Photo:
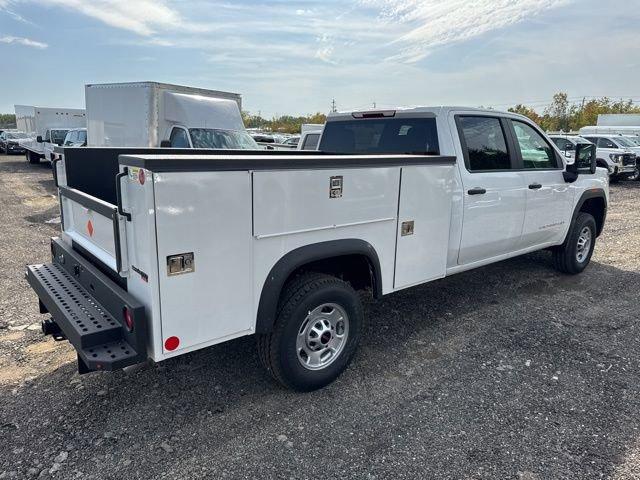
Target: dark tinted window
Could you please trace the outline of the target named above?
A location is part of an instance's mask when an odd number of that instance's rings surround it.
[[[381,119],[366,119],[328,122],[325,127],[319,150],[334,153],[358,153],[401,154],[406,153],[439,154],[439,148],[435,118],[385,118]]]
[[[507,148],[505,135],[500,121],[498,118],[465,116],[458,119],[460,131],[463,140],[466,147],[466,160],[469,171],[498,170],[512,169],[509,152]]]
[[[304,142],[302,146],[302,150],[315,150],[317,149],[321,134],[319,133],[312,133],[305,136]]]
[[[184,129],[180,128],[174,128],[172,132],[170,137],[171,147],[176,148],[190,148],[190,146],[187,133]]]
[[[556,157],[553,149],[540,133],[539,133],[531,126],[525,123],[517,121],[512,121],[516,137],[517,142],[521,153],[524,169],[545,169],[556,168]]]
[[[599,148],[603,148],[616,149],[619,147],[617,145],[607,138],[599,138],[597,145]]]
[[[569,141],[565,139],[561,138],[552,138],[552,140],[560,150],[565,151],[569,151],[574,150],[574,144]]]

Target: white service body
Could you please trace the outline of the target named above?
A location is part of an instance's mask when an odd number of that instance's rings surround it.
[[[121,172],[127,167],[127,176],[122,179],[122,208],[131,214],[131,221],[120,222],[122,269],[119,273],[127,279],[128,292],[144,305],[149,323],[148,357],[158,361],[255,332],[260,297],[271,270],[284,256],[298,248],[334,240],[357,239],[372,245],[379,259],[382,295],[508,258],[562,244],[571,225],[575,209],[584,193],[593,190],[605,192],[608,200],[608,183],[605,170],[581,176],[572,184],[564,180],[565,162],[557,168],[538,171],[470,172],[465,166],[463,147],[455,124],[458,115],[495,116],[496,112],[449,108],[415,110],[412,115],[428,114],[436,118],[440,155],[455,158],[451,164],[412,164],[414,156],[387,156],[395,165],[341,168],[339,156],[288,156],[294,161],[314,159],[326,161],[329,167],[287,168],[238,168],[232,171],[154,171],[154,167],[139,167],[157,156],[120,156]],[[63,226],[62,239],[70,245],[73,241],[116,272],[113,221],[68,198],[62,198]],[[188,274],[169,275],[167,261],[170,256],[189,252],[194,254],[194,270]],[[343,190],[338,198],[329,196],[330,181],[342,177]],[[168,352],[164,343],[172,336],[180,339],[179,348]],[[65,167],[63,162],[57,165],[59,184],[65,185]],[[531,124],[522,116],[505,113],[500,116]],[[471,195],[466,192],[478,187],[486,188],[485,195]],[[258,156],[231,158],[240,165]],[[211,157],[195,156],[186,158],[191,162],[205,161]],[[167,162],[184,161],[184,157],[163,157]],[[405,234],[404,227],[411,221],[411,233]],[[268,158],[277,161],[278,152]],[[530,189],[537,182],[541,188]],[[86,228],[91,220],[92,232]]]

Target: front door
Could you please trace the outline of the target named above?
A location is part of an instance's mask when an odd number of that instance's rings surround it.
[[[510,122],[517,147],[516,152],[526,187],[526,211],[520,247],[522,249],[560,241],[570,221],[573,192],[569,183],[565,182],[563,175],[564,165],[551,145],[533,125],[523,121],[514,120]]]
[[[465,161],[464,167],[460,167],[463,186],[464,205],[462,234],[458,260],[459,265],[470,264],[513,252],[518,248],[522,231],[526,201],[526,188],[521,174],[515,170],[515,156],[514,147],[507,133],[507,124],[504,118],[474,114],[455,116],[460,142],[459,146]]]

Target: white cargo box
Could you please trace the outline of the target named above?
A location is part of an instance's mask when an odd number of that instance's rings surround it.
[[[85,94],[88,117],[88,146],[105,147],[159,147],[162,140],[168,139],[172,126],[180,125],[189,128],[214,128],[230,130],[244,130],[241,114],[241,98],[239,94],[151,82],[138,82],[136,83],[92,84],[85,86]]]

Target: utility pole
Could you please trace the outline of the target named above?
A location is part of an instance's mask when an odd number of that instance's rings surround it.
[[[335,98],[333,98],[331,104],[331,112],[333,113],[337,112],[337,108]]]

